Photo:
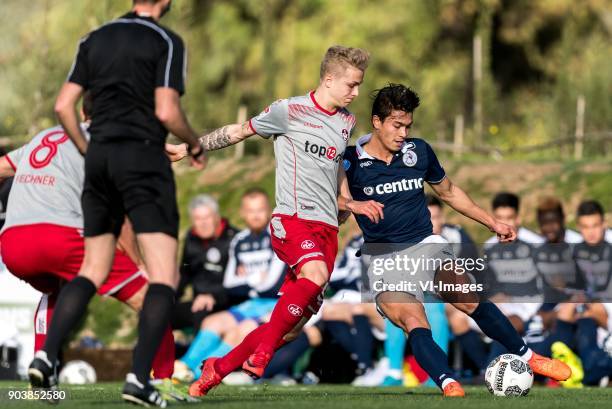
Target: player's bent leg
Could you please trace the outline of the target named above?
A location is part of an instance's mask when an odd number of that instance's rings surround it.
[[[318,260],[312,260],[307,262],[302,265],[298,274],[298,277],[307,279],[322,287],[328,283],[330,274],[325,261],[316,259]]]
[[[266,366],[271,360],[275,350],[281,345],[284,337],[299,324],[304,325],[311,315],[316,314],[322,303],[322,291],[329,278],[329,271],[325,262],[319,259],[306,261],[303,265],[298,265],[299,270],[297,274],[298,278],[294,283],[284,290],[273,311],[264,336],[255,351],[245,362],[242,369],[257,379],[262,376]]]
[[[525,343],[510,321],[499,309],[496,305],[490,302],[481,302],[474,310],[473,305],[458,303],[453,305],[471,316],[481,329],[485,335],[501,344],[511,353],[520,356],[528,362],[535,373],[552,378],[558,381],[563,381],[567,379],[571,376],[571,370],[569,366],[558,360],[544,357],[532,351]]]
[[[34,349],[34,353],[42,349],[46,340],[49,325],[52,319],[53,313],[58,296],[58,292],[47,293],[42,295],[37,308],[34,319],[34,332],[35,336]]]
[[[412,350],[418,363],[428,374],[441,389],[445,397],[464,397],[465,393],[462,387],[453,377],[452,371],[448,365],[448,358],[439,346],[434,342],[423,305],[411,294],[385,292],[378,295],[376,300],[379,308],[384,315],[407,333]]]
[[[202,373],[199,379],[190,385],[189,392],[190,396],[199,397],[207,395],[209,391],[221,383],[222,379],[230,373],[239,368],[244,362],[254,351],[264,333],[266,332],[268,324],[267,323],[260,326],[247,335],[244,340],[227,354],[221,358],[210,358],[203,362],[202,367]]]
[[[98,288],[100,288],[108,276],[111,270],[116,250],[116,238],[112,233],[108,233],[97,236],[85,238],[85,255],[78,276],[86,278],[92,282]]]
[[[111,268],[115,250],[115,238],[112,234],[108,233],[93,237],[85,238],[85,256],[78,276],[63,287],[56,305],[53,319],[47,337],[44,348],[37,352],[28,372],[33,386],[40,386],[49,383],[48,378],[52,377],[49,366],[53,367],[65,338],[81,319],[86,310],[87,305],[99,286],[104,282]]]

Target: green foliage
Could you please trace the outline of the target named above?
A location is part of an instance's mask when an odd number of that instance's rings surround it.
[[[466,117],[466,142],[472,142],[475,128],[473,103],[477,94],[482,96],[484,143],[506,148],[545,142],[572,135],[575,125],[576,98],[585,94],[587,105],[586,134],[612,130],[612,48],[608,1],[592,0],[577,3],[570,0],[517,1],[481,0],[383,0],[375,2],[364,0],[244,0],[222,1],[183,0],[174,2],[173,10],[162,22],[183,36],[189,50],[188,91],[183,101],[189,116],[197,129],[210,129],[236,120],[237,107],[244,103],[252,116],[275,99],[303,93],[317,85],[319,62],[327,47],[337,43],[367,48],[373,56],[361,90],[362,95],[351,107],[358,117],[358,132],[366,132],[369,126],[370,101],[367,94],[389,82],[402,82],[411,86],[421,94],[423,103],[416,116],[416,134],[440,140],[451,140],[455,115],[462,114]],[[55,122],[52,111],[53,101],[72,61],[78,38],[106,21],[128,11],[130,0],[85,2],[78,0],[5,0],[2,7],[0,46],[0,77],[4,97],[0,102],[0,135],[28,135]],[[483,80],[477,88],[472,80],[472,40],[476,34],[483,39]],[[589,155],[602,154],[596,150],[586,150]]]

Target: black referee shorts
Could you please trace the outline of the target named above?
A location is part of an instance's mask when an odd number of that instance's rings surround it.
[[[125,140],[114,142],[92,142],[89,146],[85,160],[85,179],[82,197],[82,205],[84,216],[84,237],[92,237],[111,232],[118,237],[126,214],[130,220],[136,233],[146,233],[161,232],[177,238],[179,217],[176,200],[176,191],[174,177],[169,160],[165,153],[162,145],[154,144],[149,141]]]

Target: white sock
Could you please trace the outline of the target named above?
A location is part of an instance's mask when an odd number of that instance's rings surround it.
[[[446,378],[442,383],[442,389],[443,389],[449,384],[453,382],[457,382],[452,378]]]
[[[522,355],[521,356],[525,361],[529,361],[532,357],[533,356],[533,352],[529,347],[526,352]]]
[[[389,369],[387,372],[387,376],[391,377],[395,379],[402,379],[402,371],[398,369]]]

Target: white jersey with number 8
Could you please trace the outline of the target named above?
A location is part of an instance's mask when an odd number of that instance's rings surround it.
[[[8,201],[6,220],[3,230],[16,226],[46,223],[70,227],[83,228],[83,217],[80,202],[84,179],[84,159],[63,129],[59,126],[42,131],[38,134],[27,144],[20,148],[10,152],[5,156],[16,172]]]

